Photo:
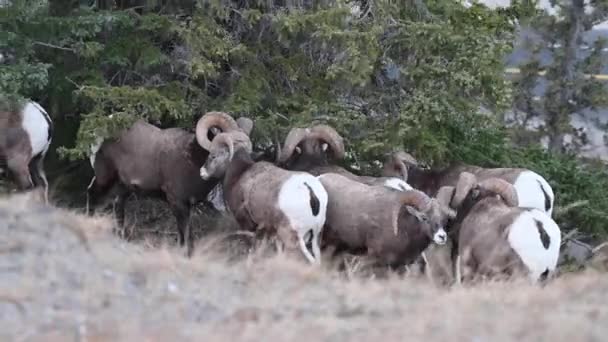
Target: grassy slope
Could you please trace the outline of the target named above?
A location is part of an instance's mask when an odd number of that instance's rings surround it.
[[[223,341],[318,340],[335,341],[381,339],[388,341],[406,340],[506,341],[519,340],[602,340],[608,333],[608,276],[590,272],[560,277],[543,289],[520,283],[498,283],[448,290],[434,288],[423,278],[401,278],[394,276],[381,280],[358,277],[348,279],[325,267],[316,269],[298,262],[286,260],[279,255],[263,257],[257,253],[237,262],[226,262],[226,250],[231,248],[216,237],[208,237],[191,260],[184,259],[182,250],[172,247],[148,248],[146,243],[128,243],[111,236],[109,220],[102,218],[87,218],[65,211],[29,204],[26,197],[12,197],[8,201],[0,199],[0,270],[0,341],[85,341],[135,340],[162,341],[188,340]]]

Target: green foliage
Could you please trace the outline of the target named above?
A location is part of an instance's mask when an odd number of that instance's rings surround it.
[[[586,142],[570,124],[570,116],[574,113],[579,113],[600,107],[605,107],[608,96],[608,88],[601,82],[584,74],[598,74],[606,61],[603,51],[606,42],[602,39],[594,41],[590,55],[580,50],[585,32],[591,29],[593,25],[605,20],[608,10],[608,1],[600,0],[590,3],[580,0],[569,0],[556,7],[560,15],[556,16],[538,10],[526,19],[530,27],[541,38],[534,42],[527,42],[534,55],[520,67],[525,70],[515,84],[517,94],[514,108],[521,113],[519,122],[520,130],[519,134],[523,139],[527,139],[526,135],[538,138],[538,133],[548,136],[550,149],[554,152],[572,151],[577,152]],[[528,120],[540,118],[546,122],[541,132],[528,133],[523,129]],[[542,81],[547,89],[541,93],[533,88]],[[565,148],[564,145],[565,135],[571,135],[574,141]],[[539,62],[541,50],[544,56],[550,55],[551,59],[546,63]],[[538,73],[544,71],[543,76]]]
[[[0,93],[0,112],[12,112],[17,111],[24,107],[26,99],[21,96],[17,94],[5,93]]]
[[[59,149],[62,156],[75,160],[86,158],[91,145],[104,138],[114,136],[140,118],[164,127],[182,127],[191,130],[202,113],[216,109],[255,119],[254,141],[261,146],[282,141],[290,128],[328,122],[345,137],[349,159],[367,173],[378,172],[375,161],[391,150],[408,149],[425,162],[439,166],[457,160],[488,166],[509,165],[527,166],[546,176],[557,191],[557,202],[564,205],[585,198],[593,199],[585,208],[567,213],[562,223],[595,232],[605,232],[607,206],[595,184],[606,184],[607,174],[576,166],[574,159],[510,146],[509,133],[494,120],[515,102],[526,103],[525,92],[533,87],[534,81],[516,84],[515,93],[503,76],[503,58],[512,46],[515,19],[526,20],[537,15],[531,1],[514,1],[510,8],[491,10],[477,3],[466,9],[460,2],[432,0],[325,1],[305,6],[303,2],[252,1],[197,1],[172,1],[168,7],[159,1],[146,1],[143,8],[128,9],[129,2],[98,1],[92,8],[90,2],[54,1],[50,10],[47,1],[16,1],[0,10],[4,20],[0,25],[0,51],[12,57],[0,66],[0,93],[40,99],[60,126],[63,120],[79,123],[73,138],[56,139],[65,142]],[[590,79],[583,90],[596,105],[603,93]],[[600,62],[591,58],[584,68],[596,70]],[[526,72],[534,76],[540,67],[532,62]]]

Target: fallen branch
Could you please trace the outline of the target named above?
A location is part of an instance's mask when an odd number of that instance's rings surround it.
[[[586,205],[590,202],[587,200],[581,200],[569,204],[565,206],[555,208],[555,216],[557,217],[565,214],[573,209],[575,209]]]
[[[36,41],[32,44],[36,45],[57,49],[65,51],[75,52],[75,50],[71,48],[68,48],[60,46],[55,45],[48,43],[37,41]]]

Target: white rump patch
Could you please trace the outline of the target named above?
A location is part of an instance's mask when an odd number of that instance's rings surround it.
[[[31,101],[26,104],[23,110],[23,120],[22,124],[23,128],[27,133],[30,140],[32,151],[32,156],[35,156],[45,152],[50,144],[49,129],[49,124],[47,121],[48,115],[44,109],[38,104],[35,102]]]
[[[89,156],[91,166],[94,168],[94,164],[96,157],[96,155],[101,147],[103,140],[102,138],[98,137],[96,140],[95,144],[91,145],[90,152],[91,150],[90,158]]]
[[[517,178],[513,184],[516,190],[518,198],[519,207],[524,207],[535,208],[547,213],[550,217],[552,215],[554,198],[553,190],[543,177],[536,173],[531,171],[523,171]],[[541,184],[549,197],[550,201],[550,208],[547,212],[545,205],[545,196],[542,189],[540,188]]]
[[[411,186],[406,182],[401,179],[395,177],[391,177],[384,182],[384,186],[390,188],[395,189],[401,191],[406,191],[413,190],[413,187]]]
[[[543,211],[532,209],[532,210],[521,213],[509,227],[509,231],[508,240],[511,246],[520,257],[529,270],[531,280],[536,281],[547,269],[552,273],[555,269],[557,264],[561,242],[561,231],[555,222]],[[539,221],[550,240],[548,248],[544,248],[536,221]]]
[[[313,251],[318,252],[318,237],[325,223],[328,199],[328,195],[325,189],[319,180],[315,177],[307,173],[297,172],[283,183],[279,192],[278,199],[278,207],[286,216],[289,221],[291,227],[297,234],[299,240],[303,240],[304,237],[311,229],[313,234]],[[311,196],[309,186],[319,202],[319,210],[317,215],[313,215],[311,204]],[[318,262],[318,260],[311,260],[310,255],[304,245],[303,252],[310,262]],[[316,253],[315,258],[319,259],[321,255]]]

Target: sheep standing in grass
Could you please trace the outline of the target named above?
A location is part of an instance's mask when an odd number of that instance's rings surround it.
[[[362,252],[377,259],[380,263],[396,267],[410,263],[432,242],[443,244],[447,239],[447,234],[444,228],[449,218],[454,216],[454,212],[441,203],[416,190],[394,191],[383,186],[371,186],[354,181],[340,174],[327,173],[318,177],[329,195],[326,224],[323,236],[323,245],[333,245],[337,251],[346,251],[358,254]]]
[[[554,208],[554,192],[548,182],[541,176],[535,172],[522,168],[484,168],[472,165],[460,164],[455,164],[443,169],[422,169],[413,157],[406,152],[400,151],[393,154],[392,162],[387,164],[393,167],[383,171],[383,176],[400,176],[413,187],[422,191],[433,197],[442,186],[455,186],[461,172],[468,172],[475,175],[478,181],[494,178],[500,178],[512,184],[515,188],[519,206],[537,208],[551,216]]]
[[[177,221],[178,241],[181,246],[187,245],[187,255],[192,255],[193,245],[189,220],[191,206],[204,200],[217,183],[217,179],[202,180],[199,176],[199,169],[206,162],[211,144],[211,128],[216,128],[223,132],[234,131],[249,133],[253,126],[249,119],[236,121],[226,113],[212,112],[206,114],[198,121],[195,134],[176,128],[160,129],[142,120],[137,121],[128,129],[122,132],[117,139],[108,139],[102,143],[92,157],[95,175],[87,191],[88,201],[93,208],[111,189],[117,193],[115,204],[116,216],[120,227],[124,226],[125,202],[128,194],[133,192],[164,197],[168,202]]]
[[[44,190],[44,200],[48,204],[48,183],[44,169],[44,159],[51,143],[53,128],[53,124],[47,112],[36,102],[29,101],[19,110],[12,110],[0,111],[0,168],[6,167],[16,180],[20,190],[26,190],[41,186]]]
[[[220,133],[213,141],[209,157],[200,171],[200,177],[204,180],[223,177],[224,196],[228,207],[242,228],[252,231],[261,231],[265,230],[276,233],[288,251],[292,252],[299,248],[309,262],[319,264],[321,260],[319,245],[319,236],[325,222],[328,196],[320,181],[310,174],[303,172],[287,171],[265,161],[255,162],[251,157],[252,145],[248,136],[239,132]],[[308,241],[312,246],[312,252],[306,247]]]
[[[457,280],[470,281],[477,277],[494,277],[502,275],[526,275],[533,281],[544,280],[556,270],[561,242],[561,231],[555,222],[544,212],[535,208],[518,208],[517,193],[513,185],[502,179],[490,178],[479,182],[472,173],[463,172],[459,178],[451,204],[458,213],[451,230],[456,234],[458,255],[456,263],[457,273]]]

